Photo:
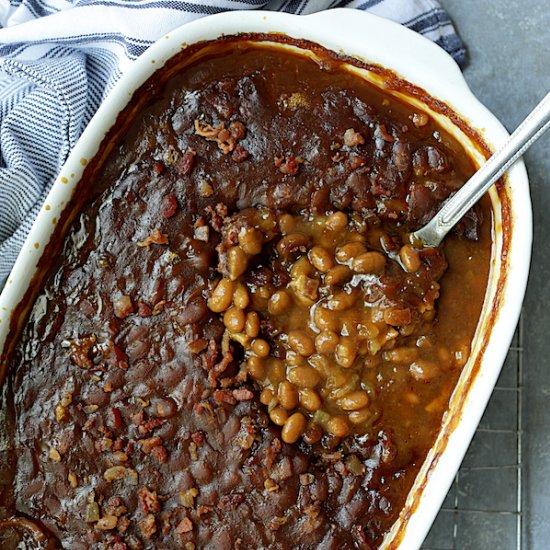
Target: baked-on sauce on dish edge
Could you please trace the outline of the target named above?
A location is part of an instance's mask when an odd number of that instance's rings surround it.
[[[10,360],[3,396],[8,451],[1,451],[0,542],[8,549],[24,538],[37,547],[93,548],[326,549],[376,548],[399,515],[416,476],[437,435],[452,392],[467,358],[484,299],[489,269],[492,218],[488,199],[469,212],[440,249],[414,250],[406,235],[426,222],[475,170],[462,146],[425,113],[407,105],[346,70],[332,59],[316,59],[234,38],[212,46],[182,69],[170,64],[170,79],[156,75],[136,93],[136,106],[123,112],[123,129],[84,175],[80,210],[51,268]]]

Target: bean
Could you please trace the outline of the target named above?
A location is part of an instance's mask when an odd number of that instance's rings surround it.
[[[260,321],[258,313],[253,311],[247,313],[246,317],[245,326],[245,331],[248,337],[254,338],[259,335],[260,325]]]
[[[227,329],[232,333],[237,333],[241,332],[244,328],[246,319],[245,314],[243,310],[236,307],[231,307],[225,311],[223,319],[224,324]]]
[[[297,412],[290,416],[286,421],[282,430],[281,436],[284,442],[290,444],[296,442],[300,436],[304,433],[306,426],[306,419],[302,413]]]
[[[342,311],[351,308],[355,303],[358,297],[358,288],[353,288],[350,293],[343,291],[338,293],[328,300],[327,305],[330,310],[337,311]]]
[[[299,400],[302,407],[311,412],[317,411],[321,406],[322,402],[320,397],[316,391],[311,389],[304,389],[300,391]]]
[[[327,330],[338,331],[340,327],[338,319],[333,312],[321,306],[316,306],[314,313],[314,321],[316,326],[321,330]]]
[[[236,289],[233,296],[233,301],[234,305],[240,309],[246,309],[250,302],[250,297],[247,289],[243,284],[239,284]]]
[[[326,222],[326,226],[329,230],[334,231],[340,231],[344,229],[347,225],[348,219],[347,215],[343,212],[338,211],[328,216]]]
[[[324,279],[325,284],[330,286],[334,286],[339,285],[346,282],[352,278],[352,272],[348,266],[342,265],[337,265],[328,271]]]
[[[288,343],[292,350],[296,351],[296,352],[305,357],[307,357],[313,354],[315,350],[315,347],[313,341],[306,331],[300,330],[295,330],[288,333]]]
[[[283,257],[287,257],[299,251],[304,252],[306,251],[310,240],[310,237],[302,233],[291,233],[281,238],[277,244],[276,249],[279,255]]]
[[[339,341],[338,335],[334,331],[326,330],[322,330],[317,336],[315,340],[315,346],[318,352],[324,354],[329,354],[335,351],[337,345]]]
[[[259,357],[267,357],[270,352],[270,347],[268,343],[263,339],[256,338],[252,344],[252,349],[255,354]]]
[[[308,427],[303,436],[304,442],[308,445],[312,445],[320,440],[323,434],[322,429],[318,426],[315,425]]]
[[[296,225],[296,221],[292,215],[288,214],[283,214],[279,219],[279,227],[283,235],[289,234],[294,230]]]
[[[348,394],[340,400],[340,405],[343,410],[348,411],[353,411],[361,409],[367,406],[369,402],[369,398],[367,393],[362,390],[358,390]]]
[[[289,382],[286,380],[281,382],[278,388],[278,396],[280,404],[286,409],[289,410],[296,408],[299,402],[299,395],[297,390],[294,385]]]
[[[286,363],[290,366],[297,366],[302,365],[306,363],[306,361],[305,357],[294,351],[290,350],[289,349],[286,353],[286,358],[285,356]]]
[[[300,388],[306,388],[310,389],[313,388],[320,383],[321,379],[319,375],[316,370],[309,366],[301,366],[295,367],[288,372],[288,377],[291,382],[296,386]]]
[[[410,364],[409,371],[415,380],[420,381],[427,381],[431,380],[437,376],[440,372],[439,368],[436,364],[426,360],[420,359]]]
[[[366,252],[365,246],[359,242],[350,242],[337,249],[336,253],[336,257],[338,261],[344,263],[349,261],[358,256]]]
[[[323,273],[327,272],[334,267],[334,260],[330,253],[326,249],[321,246],[314,246],[309,253],[309,258],[312,265],[319,271]]]
[[[332,434],[338,437],[345,437],[349,432],[349,426],[346,420],[343,416],[334,416],[328,421],[327,426],[327,430]]]
[[[413,362],[417,358],[419,354],[419,349],[412,347],[402,347],[398,348],[395,348],[391,350],[384,351],[382,356],[385,361],[393,362],[400,364],[409,364]]]
[[[274,397],[274,394],[272,390],[268,388],[266,388],[261,392],[260,397],[260,402],[265,405],[269,405],[272,401]]]
[[[269,414],[270,418],[276,425],[281,426],[285,425],[288,418],[288,414],[286,410],[280,406],[276,406]]]
[[[233,281],[237,279],[241,275],[245,272],[248,266],[248,256],[243,249],[237,246],[232,246],[227,252],[227,266],[229,274],[229,278]]]
[[[266,366],[267,372],[267,376],[270,382],[275,385],[281,382],[285,379],[286,373],[286,367],[284,363],[280,359],[274,358],[268,358]]]
[[[421,265],[421,260],[419,256],[418,251],[410,244],[405,244],[400,250],[399,254],[401,262],[404,268],[409,272],[417,272]]]
[[[247,365],[247,369],[248,373],[253,379],[257,380],[261,380],[265,378],[265,371],[264,362],[261,358],[254,356],[248,358]]]
[[[313,267],[306,256],[303,256],[297,260],[292,266],[290,270],[290,274],[293,279],[296,279],[301,276],[309,276],[314,272]]]
[[[337,345],[335,354],[337,363],[341,366],[345,368],[351,367],[356,358],[357,352],[357,343],[353,340],[348,337],[343,337],[338,345]]]
[[[290,305],[292,301],[292,299],[288,292],[284,290],[281,290],[274,293],[271,297],[268,303],[268,311],[273,315],[280,315],[286,311]]]
[[[225,311],[230,305],[232,301],[235,288],[235,283],[225,278],[222,278],[214,290],[208,302],[208,306],[211,311],[218,313]]]
[[[367,407],[359,410],[353,411],[348,415],[348,418],[352,424],[361,424],[367,421],[372,415],[371,411]]]
[[[357,272],[362,274],[373,273],[380,273],[384,268],[386,261],[385,256],[379,252],[375,251],[369,251],[371,252],[366,252],[356,257],[352,261],[352,269]]]
[[[252,228],[242,228],[238,235],[238,241],[240,246],[247,254],[252,255],[256,255],[260,253],[262,249],[263,242],[263,238],[261,233],[258,229]]]

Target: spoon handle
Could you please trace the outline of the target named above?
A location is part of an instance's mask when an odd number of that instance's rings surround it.
[[[548,93],[526,118],[497,152],[490,157],[487,161],[459,190],[452,198],[447,201],[441,209],[427,225],[412,234],[412,242],[420,242],[424,246],[438,246],[449,231],[482,196],[522,155],[536,140],[550,128],[550,93]]]

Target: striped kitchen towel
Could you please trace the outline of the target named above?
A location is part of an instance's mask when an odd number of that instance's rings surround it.
[[[0,0],[0,288],[5,280],[49,189],[72,147],[101,102],[128,65],[156,40],[176,27],[199,17],[229,10],[260,9],[275,10],[304,15],[329,8],[346,7],[365,10],[401,23],[433,40],[449,52],[460,65],[464,60],[464,48],[445,12],[435,0],[166,0]]]

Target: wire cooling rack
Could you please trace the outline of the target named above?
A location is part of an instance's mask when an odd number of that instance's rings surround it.
[[[522,550],[522,434],[523,330],[523,317],[521,317],[498,382],[466,456],[431,530],[423,545],[423,550],[477,550],[487,548],[497,548],[501,550]]]

